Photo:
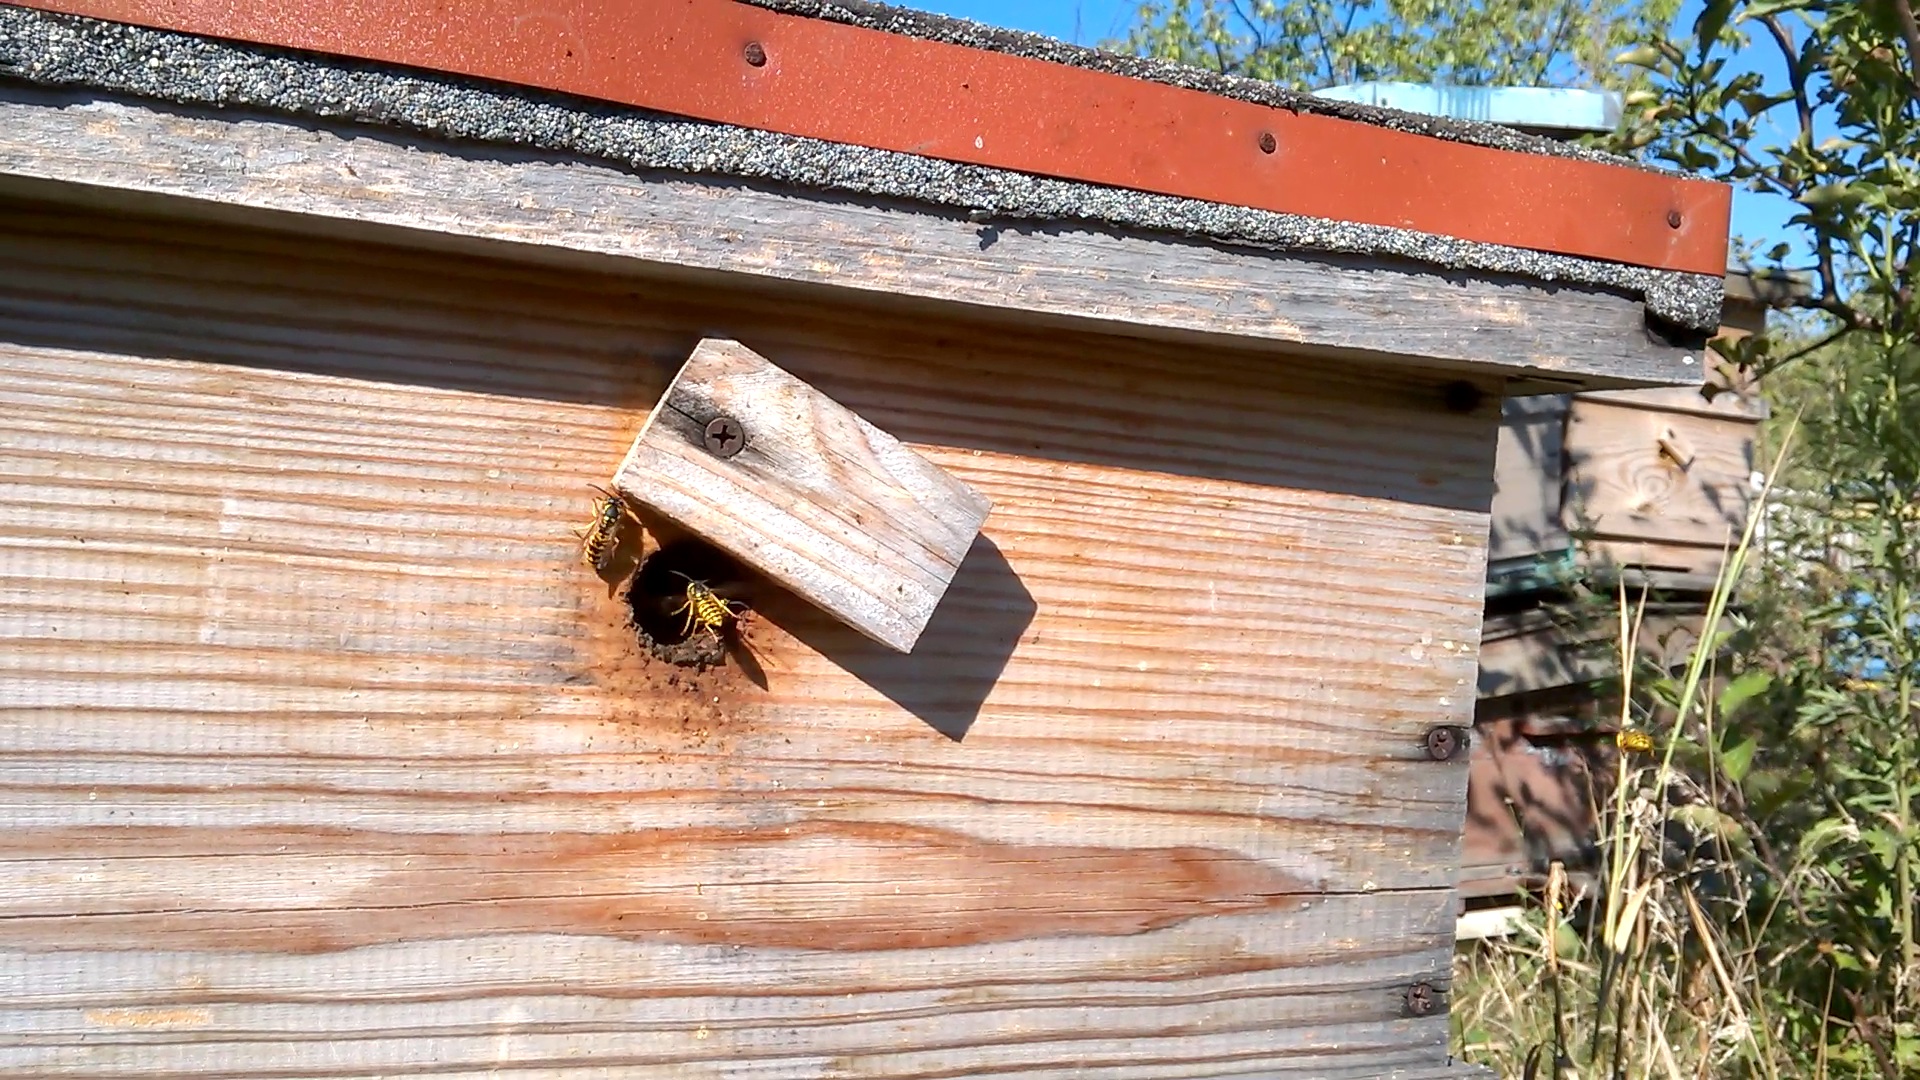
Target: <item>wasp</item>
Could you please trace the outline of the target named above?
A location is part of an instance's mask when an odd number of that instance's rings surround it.
[[[620,497],[595,485],[590,485],[603,496],[596,500],[594,515],[582,537],[583,561],[589,564],[598,572],[606,572],[619,545],[619,532],[626,515],[625,505]]]
[[[675,570],[674,574],[687,582],[684,603],[670,614],[686,613],[687,617],[682,632],[686,635],[697,624],[716,640],[729,618],[738,619],[745,606],[720,598],[707,584]]]
[[[1650,752],[1654,746],[1654,739],[1648,732],[1632,729],[1623,729],[1616,734],[1616,744],[1621,750],[1632,753],[1641,753]]]

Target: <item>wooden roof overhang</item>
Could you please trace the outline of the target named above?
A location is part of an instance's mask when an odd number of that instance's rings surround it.
[[[747,129],[1146,194],[1608,264],[1672,276],[1712,275],[1715,307],[1725,258],[1730,192],[1726,186],[1591,158],[1522,152],[1221,96],[1185,87],[722,0],[486,0],[425,6],[401,0],[295,0],[266,6],[224,0],[26,0],[17,7],[477,79]],[[249,118],[252,162],[224,164],[192,143],[240,120],[144,121],[139,103],[122,104],[114,130],[83,130],[47,110],[67,107],[28,88],[0,98],[0,171],[10,176],[413,228],[456,238],[495,240],[978,306],[1013,314],[1109,322],[1133,332],[1197,334],[1388,357],[1596,387],[1697,382],[1701,326],[1649,327],[1645,307],[1615,288],[1524,281],[1525,274],[1438,272],[1390,257],[1363,267],[1340,253],[1250,251],[1231,236],[1174,238],[1121,228],[1094,230],[1068,246],[1008,230],[983,243],[980,222],[940,213],[921,221],[869,204],[827,200],[799,214],[790,197],[732,184],[723,205],[709,179],[647,178],[668,200],[634,201],[632,170],[590,169],[555,178],[548,163],[464,156],[429,167],[391,148],[354,144],[351,153],[388,177],[382,192],[300,176],[297,164],[348,148],[319,146],[312,132]],[[827,227],[859,257],[830,271],[804,238]],[[743,259],[759,226],[767,251]],[[694,242],[702,227],[726,240]],[[524,220],[544,207],[546,226]]]

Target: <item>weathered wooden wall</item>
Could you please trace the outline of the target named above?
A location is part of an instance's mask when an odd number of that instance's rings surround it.
[[[1446,1016],[1403,1017],[1407,984],[1446,981],[1466,764],[1429,762],[1419,744],[1429,725],[1471,720],[1496,403],[1453,415],[1430,384],[1224,352],[858,312],[804,297],[762,297],[16,202],[0,204],[0,1076],[181,1076],[673,1076],[1446,1076]],[[731,669],[693,676],[646,656],[573,537],[674,365],[708,333],[737,337],[934,458],[995,501],[985,532],[912,656],[899,656],[794,603],[767,597],[749,636],[766,688]]]

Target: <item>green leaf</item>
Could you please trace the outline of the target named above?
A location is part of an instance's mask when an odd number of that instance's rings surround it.
[[[1797,10],[1807,6],[1807,0],[1755,0],[1744,7],[1741,13],[1741,21],[1752,20],[1786,11]]]
[[[1731,680],[1722,690],[1717,700],[1717,709],[1723,715],[1735,712],[1744,704],[1769,688],[1773,681],[1770,672],[1758,669],[1745,672]]]
[[[1826,209],[1840,206],[1854,199],[1850,186],[1847,182],[1836,182],[1815,187],[1803,193],[1799,199],[1802,204],[1814,209]]]
[[[1737,784],[1743,781],[1751,766],[1758,743],[1757,739],[1750,737],[1725,750],[1720,754],[1720,767],[1727,777]]]
[[[1808,828],[1802,836],[1799,845],[1801,858],[1810,860],[1837,843],[1858,841],[1859,836],[1858,829],[1852,822],[1842,818],[1829,817],[1821,819]]]
[[[1703,60],[1716,43],[1730,16],[1733,8],[1733,0],[1707,0],[1695,22],[1694,33],[1698,43],[1698,56]]]
[[[1662,57],[1661,51],[1650,43],[1617,54],[1613,59],[1616,64],[1643,68],[1651,70],[1658,68]]]

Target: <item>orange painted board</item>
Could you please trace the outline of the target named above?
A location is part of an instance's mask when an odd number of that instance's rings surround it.
[[[203,35],[359,58],[511,83],[751,128],[1149,192],[1671,270],[1722,275],[1730,212],[1730,187],[1622,166],[1476,146],[1328,116],[1306,114],[1092,70],[776,12],[724,0],[436,0],[296,0],[268,5],[229,0],[32,0],[22,6]]]

